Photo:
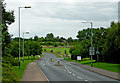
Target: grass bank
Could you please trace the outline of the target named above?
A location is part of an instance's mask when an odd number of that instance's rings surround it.
[[[17,75],[19,80],[21,79],[26,68],[29,63],[34,61],[40,58],[36,55],[34,60],[33,58],[32,60],[33,56],[29,56],[29,58],[28,60],[28,56],[24,56],[24,57],[24,64],[22,60],[23,60],[22,58],[20,58],[21,62],[21,64],[20,62],[21,68],[19,70],[19,66],[13,66],[13,70],[15,71]]]
[[[66,48],[62,47],[47,47],[43,48],[43,50],[44,52],[49,53],[55,54],[57,57],[61,58],[65,57],[65,51],[66,49],[66,54],[69,55],[70,55],[69,50],[71,48],[68,48],[64,47]],[[46,50],[47,51],[45,51],[45,50]],[[51,52],[52,51],[54,52]]]

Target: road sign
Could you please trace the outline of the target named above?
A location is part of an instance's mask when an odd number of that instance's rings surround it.
[[[97,50],[96,55],[97,53],[97,55],[101,53]]]
[[[81,60],[81,56],[77,56],[77,60]]]
[[[89,47],[89,55],[95,55],[95,51],[94,47]]]

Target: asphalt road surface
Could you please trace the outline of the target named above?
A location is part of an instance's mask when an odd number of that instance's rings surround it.
[[[86,69],[80,67],[69,63],[69,62],[60,61],[60,65],[56,65],[57,63],[58,58],[55,55],[47,53],[43,53],[45,57],[38,63],[38,65],[42,71],[46,76],[48,79],[50,83],[68,83],[66,82],[71,83],[119,83],[118,81],[104,76],[98,74],[90,71]],[[51,58],[53,58],[53,62],[51,62]]]

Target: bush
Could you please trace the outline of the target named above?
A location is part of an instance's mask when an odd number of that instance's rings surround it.
[[[54,47],[57,47],[59,45],[56,43],[55,42]]]
[[[12,69],[12,65],[11,64],[3,63],[2,64],[2,83],[17,83],[15,82],[19,79],[18,78],[16,74]]]
[[[13,66],[18,66],[19,65],[19,61],[12,56],[8,54],[7,55],[3,57],[3,63],[11,64]]]
[[[53,52],[53,50],[50,51]]]
[[[46,49],[43,50],[46,51]]]

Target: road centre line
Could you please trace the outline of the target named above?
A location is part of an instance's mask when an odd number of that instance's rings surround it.
[[[69,73],[71,73],[70,71]]]
[[[74,72],[73,75],[74,76],[75,76]]]
[[[77,78],[82,79],[81,77],[77,76]]]
[[[89,80],[84,80],[87,81]]]

